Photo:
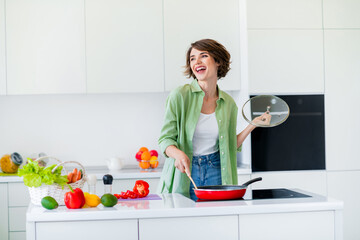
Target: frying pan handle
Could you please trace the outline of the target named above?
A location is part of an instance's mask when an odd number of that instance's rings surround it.
[[[257,177],[259,178],[255,178],[250,180],[243,184],[243,186],[247,186],[246,187],[251,184],[255,182],[263,180],[262,179],[262,177]]]

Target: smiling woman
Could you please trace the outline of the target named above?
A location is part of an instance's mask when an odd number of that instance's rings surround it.
[[[241,144],[256,126],[249,125],[240,134],[236,134],[237,115],[238,109],[233,99],[226,93],[220,90],[217,84],[218,79],[225,77],[230,69],[230,54],[223,45],[212,39],[205,39],[192,43],[187,52],[185,76],[194,78],[192,83],[179,87],[170,93],[167,100],[164,124],[160,134],[159,143],[161,150],[167,158],[163,170],[158,189],[159,193],[180,193],[190,197],[195,200],[194,187],[189,179],[191,175],[196,185],[202,186],[228,184],[237,184],[237,165],[236,152],[241,150]]]
[[[225,77],[227,73],[230,69],[230,53],[226,50],[224,46],[217,42],[213,40],[209,39],[204,39],[191,44],[191,46],[188,50],[186,57],[187,57],[186,62],[186,68],[185,73],[189,78],[192,77],[195,79],[198,77],[193,70],[193,66],[197,63],[195,61],[198,59],[196,55],[200,55],[201,58],[208,58],[209,56],[215,61],[217,68],[217,79]]]

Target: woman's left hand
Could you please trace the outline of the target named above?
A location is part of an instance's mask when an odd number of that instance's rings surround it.
[[[262,125],[266,126],[270,125],[271,118],[271,114],[270,116],[269,112],[266,112],[264,113],[260,116],[253,119],[252,122],[256,125],[260,126]]]

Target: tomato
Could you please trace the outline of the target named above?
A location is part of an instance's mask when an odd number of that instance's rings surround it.
[[[142,151],[138,151],[135,156],[135,158],[138,160],[136,161],[141,161],[141,156],[143,152]]]
[[[151,156],[155,156],[158,157],[158,152],[155,150],[151,150],[150,153]]]
[[[118,199],[122,198],[121,197],[121,194],[114,194],[114,196]]]

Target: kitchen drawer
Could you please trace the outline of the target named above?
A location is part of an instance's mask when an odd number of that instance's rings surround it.
[[[12,231],[26,231],[26,215],[27,207],[10,207],[9,210],[9,230]]]
[[[36,224],[36,240],[53,240],[76,239],[119,239],[134,240],[138,240],[138,220],[105,220],[103,221],[91,221],[69,222],[42,222]],[[161,226],[157,226],[158,229]]]
[[[332,240],[336,237],[334,236],[335,228],[334,223],[335,223],[333,211],[324,211],[320,212],[309,212],[289,213],[267,214],[240,215],[239,220],[239,231],[241,240],[263,240],[265,235],[267,239],[276,240],[285,240],[289,239],[294,240],[312,239],[317,240]]]
[[[166,240],[170,239],[173,240],[196,239],[217,240],[221,239],[228,240],[238,240],[238,218],[237,214],[232,216],[220,216],[198,217],[189,217],[169,218],[139,219],[139,239],[144,240]],[[160,228],[161,226],[161,234],[157,234],[155,230]]]
[[[10,232],[9,236],[9,240],[26,240],[26,232]]]
[[[23,182],[19,183],[9,183],[9,187],[8,185],[9,191],[9,206],[12,207],[21,207],[28,206],[30,201],[30,196],[28,191],[28,187],[25,186]]]

